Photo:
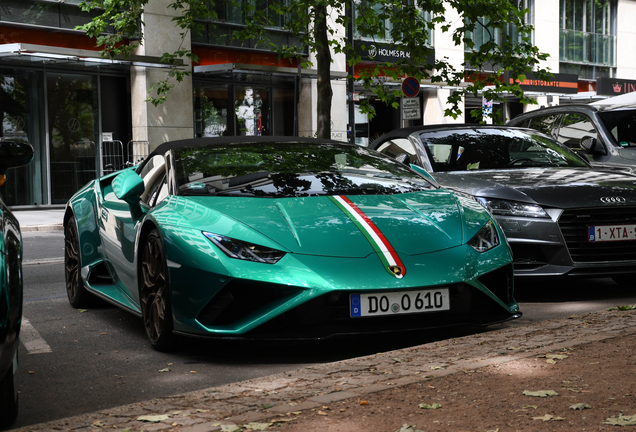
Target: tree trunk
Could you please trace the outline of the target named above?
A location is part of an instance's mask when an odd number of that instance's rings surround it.
[[[317,67],[317,138],[331,139],[331,115],[332,91],[330,79],[331,57],[328,41],[327,20],[327,6],[324,4],[318,4],[315,10],[314,34],[317,47],[316,51]]]

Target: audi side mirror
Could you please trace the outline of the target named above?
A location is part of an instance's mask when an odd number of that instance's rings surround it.
[[[595,138],[588,136],[586,136],[581,139],[580,143],[580,147],[586,152],[590,154],[597,154],[606,155],[607,152],[604,146]]]

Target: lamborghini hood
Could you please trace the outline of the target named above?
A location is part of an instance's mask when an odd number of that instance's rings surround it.
[[[461,244],[463,235],[462,220],[456,197],[449,191],[438,189],[433,191],[391,195],[321,196],[276,199],[235,197],[173,197],[179,200],[187,200],[190,211],[186,221],[191,228],[223,235],[258,244],[261,234],[290,252],[311,255],[347,257],[365,257],[377,250],[377,242],[387,242],[398,254],[417,255],[455,247]]]

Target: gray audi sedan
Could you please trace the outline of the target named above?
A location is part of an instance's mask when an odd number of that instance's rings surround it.
[[[433,178],[442,186],[471,197],[490,210],[503,228],[513,252],[515,277],[611,276],[618,284],[634,285],[636,273],[636,177],[622,172],[595,169],[583,158],[563,144],[536,130],[504,126],[472,125],[433,125],[398,129],[382,136],[371,143],[369,147],[396,158],[422,174]]]

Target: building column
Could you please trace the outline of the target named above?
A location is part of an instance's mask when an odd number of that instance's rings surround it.
[[[131,70],[131,92],[133,141],[148,141],[150,151],[165,142],[174,140],[192,138],[194,134],[193,123],[193,101],[192,80],[191,76],[185,77],[182,82],[172,81],[173,87],[169,92],[166,102],[156,107],[151,103],[146,101],[149,95],[149,91],[155,83],[166,78],[168,70],[164,68],[133,66]],[[190,35],[182,42],[179,29],[171,19],[180,13],[168,7],[172,0],[150,0],[143,13],[144,29],[143,42],[136,50],[134,54],[159,57],[165,52],[172,52],[180,48],[190,49]],[[190,62],[184,59],[187,63],[184,67],[191,70]]]

